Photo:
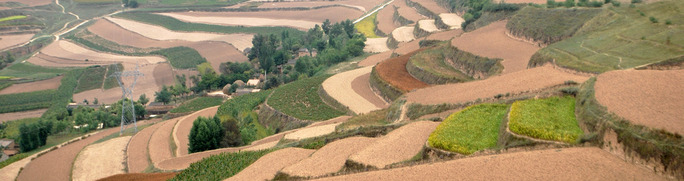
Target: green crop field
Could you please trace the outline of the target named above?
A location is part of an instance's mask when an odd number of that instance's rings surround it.
[[[220,97],[200,97],[184,102],[184,103],[177,107],[169,111],[169,112],[174,113],[183,113],[199,111],[199,110],[210,107],[219,105],[223,102],[224,98]]]
[[[27,62],[28,63],[16,63],[0,71],[0,76],[8,76],[12,77],[32,79],[36,79],[40,80],[47,79],[58,76],[60,74],[64,73],[68,71],[68,69],[52,68],[48,68],[34,65]]]
[[[37,109],[46,108],[50,106],[53,98],[55,96],[56,90],[44,90],[38,91],[31,92],[10,94],[0,95],[0,113],[14,112],[32,110]]]
[[[273,148],[268,150],[256,151],[244,151],[233,153],[223,153],[202,159],[201,161],[193,163],[187,168],[171,179],[172,181],[185,180],[223,180],[232,176],[238,173],[250,165],[263,156],[273,151]]]
[[[240,112],[251,111],[257,106],[265,101],[268,96],[273,91],[268,90],[266,91],[261,91],[256,93],[252,93],[235,97],[226,101],[218,107],[217,116],[221,117],[222,116],[229,116],[235,118],[239,118]]]
[[[283,31],[290,31],[291,36],[298,36],[304,33],[293,28],[283,27],[255,27],[233,26],[225,26],[205,24],[184,22],[172,17],[154,14],[140,13],[122,13],[115,16],[117,17],[137,21],[149,24],[161,26],[174,31],[191,32],[196,31],[222,33],[238,33],[261,34],[279,34]]]
[[[1,90],[5,88],[10,87],[12,84],[13,86],[13,82],[9,81],[0,81],[0,90]]]
[[[684,31],[684,14],[678,9],[684,9],[684,1],[663,1],[646,4],[638,4],[633,8],[627,6],[604,8],[604,11],[588,22],[581,28],[575,36],[550,45],[538,51],[530,60],[530,67],[553,61],[560,66],[586,72],[598,73],[620,69],[627,69],[658,62],[681,56],[684,52],[684,37],[680,36]],[[650,17],[660,21],[656,23],[651,21]]]
[[[277,89],[268,100],[268,104],[277,110],[299,119],[316,121],[325,120],[340,116],[344,114],[342,111],[336,110],[324,103],[318,93],[321,83],[331,75],[325,76],[318,76],[293,82],[282,86]]]
[[[581,130],[575,117],[575,98],[571,96],[554,97],[543,99],[533,99],[514,102],[510,112],[509,129],[513,132],[519,134],[541,139],[574,143],[583,135],[583,131]]]
[[[601,13],[602,9],[592,8],[573,9],[561,8],[556,9],[540,8],[529,6],[517,12],[508,22],[506,26],[509,31],[514,35],[527,37],[548,44],[560,41],[573,35],[589,20]]]
[[[85,70],[84,74],[88,76],[82,76],[80,77],[78,85],[75,90],[75,93],[77,93],[89,90],[102,88],[104,81],[105,75],[107,71],[107,67],[97,66],[95,67],[90,67]]]
[[[371,15],[365,18],[354,25],[355,29],[359,32],[363,34],[368,38],[378,38],[380,37],[375,34],[376,26],[376,19],[378,12],[376,12]]]
[[[196,66],[202,63],[206,62],[206,59],[201,56],[196,50],[188,47],[184,47],[175,47],[152,52],[150,53],[161,55],[167,58],[173,67],[177,68],[182,69],[196,68]]]
[[[501,123],[507,111],[508,105],[502,104],[481,104],[472,106],[451,115],[444,120],[428,138],[428,142],[431,147],[442,149],[467,155],[485,149],[495,147],[497,144]]]
[[[123,65],[119,63],[120,64],[113,64],[108,66],[106,75],[105,76],[104,84],[103,85],[103,89],[107,90],[112,88],[119,87],[119,85],[117,80],[115,77],[111,77],[115,72],[119,71],[123,71]]]
[[[5,18],[0,18],[0,22],[9,21],[13,20],[24,19],[28,17],[24,15],[13,15],[15,16],[3,17]]]

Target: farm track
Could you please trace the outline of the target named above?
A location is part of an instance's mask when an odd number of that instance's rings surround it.
[[[210,118],[214,116],[217,111],[219,106],[214,106],[197,111],[189,115],[182,118],[175,124],[173,134],[173,138],[176,143],[177,147],[175,151],[175,156],[182,156],[188,154],[189,142],[189,137],[191,129],[192,129],[193,123],[198,117],[203,117]]]
[[[684,91],[681,87],[684,83],[684,70],[670,70],[666,71],[650,70],[620,70],[603,73],[599,75],[595,84],[595,95],[598,102],[604,106],[611,112],[628,120],[633,123],[657,129],[663,129],[673,133],[684,134],[684,115],[681,114],[684,109],[684,96]]]
[[[25,180],[69,180],[71,176],[72,166],[79,152],[88,145],[100,139],[112,134],[119,132],[120,128],[116,127],[112,128],[109,128],[87,138],[67,145],[53,151],[51,151],[29,162],[19,174],[16,179],[20,181]],[[151,121],[146,121],[138,125],[150,124]]]

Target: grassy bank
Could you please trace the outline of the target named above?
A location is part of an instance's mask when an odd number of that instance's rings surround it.
[[[174,113],[185,113],[198,111],[209,107],[221,105],[222,101],[223,103],[224,98],[220,97],[199,97],[185,102],[179,106],[175,108],[170,110],[169,112]]]
[[[318,92],[323,81],[331,75],[326,76],[318,76],[293,82],[282,86],[276,89],[272,96],[268,99],[268,104],[275,109],[293,117],[304,120],[310,120],[317,121],[330,119],[344,114],[344,112],[335,109],[325,104],[318,94]]]
[[[585,8],[581,9],[555,9],[539,8],[531,6],[527,6],[519,11],[513,16],[511,17],[506,26],[511,33],[516,36],[525,37],[544,44],[549,44],[557,42],[570,37],[576,33],[585,23],[603,11],[602,9],[589,9]]]
[[[171,65],[175,68],[183,69],[196,68],[199,64],[207,62],[205,58],[200,55],[196,50],[188,47],[174,47],[151,52],[151,54],[155,54],[163,56],[167,58]]]

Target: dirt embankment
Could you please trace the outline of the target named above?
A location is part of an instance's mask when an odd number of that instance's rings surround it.
[[[5,94],[10,94],[28,92],[29,92],[52,89],[58,89],[61,84],[61,80],[64,76],[60,76],[44,80],[18,84],[14,84],[11,86],[4,89],[0,90],[0,95]]]
[[[684,101],[682,85],[684,85],[684,70],[670,70],[666,71],[648,70],[623,70],[619,71],[613,71],[604,73],[598,76],[595,86],[595,96],[599,103],[607,107],[607,110],[636,124],[658,129],[663,129],[673,133],[684,134]]]
[[[234,176],[227,179],[228,181],[233,180],[237,181],[244,180],[269,180],[273,179],[278,171],[285,167],[293,164],[297,162],[310,156],[315,150],[306,149],[298,148],[286,148],[267,154],[260,158],[255,162]]]
[[[450,161],[384,170],[324,178],[319,180],[447,180],[451,180],[455,178],[467,180],[555,180],[559,178],[570,180],[667,180],[646,169],[628,163],[598,148],[590,147],[582,147],[578,148],[553,149],[474,157],[459,159]]]
[[[502,74],[510,73],[520,71],[526,69],[528,62],[531,57],[540,47],[536,46],[533,44],[516,40],[506,35],[506,21],[499,21],[473,31],[464,34],[459,37],[452,40],[452,45],[460,49],[474,54],[491,58],[500,58],[504,59],[502,63],[504,67]]]
[[[125,165],[125,149],[130,140],[131,136],[125,136],[116,138],[100,143],[88,146],[79,154],[73,166],[72,175],[72,180],[79,181],[84,181],[95,180],[112,175],[124,173]]]
[[[499,94],[514,93],[519,93],[527,91],[535,91],[554,86],[563,84],[567,81],[572,81],[580,83],[586,81],[589,77],[580,76],[560,71],[550,66],[544,66],[492,77],[484,80],[453,84],[440,85],[414,91],[407,94],[407,101],[410,102],[428,105],[432,105],[446,103],[453,104],[474,101],[478,99],[482,99],[491,98]],[[449,95],[447,96],[434,96],[436,95]]]

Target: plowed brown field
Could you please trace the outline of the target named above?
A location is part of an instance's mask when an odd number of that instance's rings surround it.
[[[331,119],[327,121],[333,121],[337,123],[332,124],[322,125],[313,127],[309,127],[298,129],[297,131],[287,134],[283,137],[283,139],[292,140],[299,140],[321,136],[333,133],[335,130],[336,126],[344,122],[350,118],[350,116],[341,116],[339,117]]]
[[[269,18],[251,17],[242,17],[228,16],[221,14],[223,16],[217,16],[220,14],[215,14],[204,16],[194,15],[190,15],[186,13],[158,13],[158,14],[171,17],[185,22],[189,22],[207,24],[221,25],[232,26],[255,26],[262,27],[266,26],[281,27],[290,27],[295,28],[301,30],[307,30],[314,27],[317,24],[321,24],[320,22],[303,20],[301,19],[286,19],[277,16],[273,16]]]
[[[498,94],[516,93],[539,90],[557,85],[564,84],[565,81],[571,80],[580,83],[586,81],[589,77],[580,76],[560,71],[550,66],[544,66],[492,77],[487,79],[463,83],[440,85],[414,91],[406,94],[408,102],[412,102],[421,104],[432,105],[446,103],[454,104],[473,101],[480,99],[492,98]]]
[[[171,150],[170,143],[172,140],[171,134],[176,123],[179,119],[169,120],[158,124],[164,124],[158,128],[152,135],[149,142],[148,146],[148,150],[150,157],[151,162],[157,167],[157,163],[162,161],[173,157],[173,150]]]
[[[387,46],[386,41],[387,43],[387,38],[368,38],[365,43],[364,52],[378,53],[381,52],[389,51],[389,49]]]
[[[149,166],[150,162],[148,147],[150,139],[153,133],[163,124],[161,123],[157,123],[142,130],[136,134],[132,137],[127,149],[127,161],[128,173],[140,173],[146,169]]]
[[[27,118],[37,118],[43,116],[41,115],[47,111],[47,109],[37,109],[39,110],[35,110],[19,112],[4,113],[0,114],[0,123],[2,123],[15,120]]]
[[[419,49],[420,48],[419,43],[420,40],[413,40],[415,41],[405,42],[399,43],[398,48],[394,50],[394,52],[400,55],[404,55],[410,53]]]
[[[172,150],[176,152],[175,156],[182,156],[188,154],[189,135],[193,125],[193,122],[199,117],[213,117],[216,113],[218,109],[218,105],[213,107],[207,108],[193,113],[180,119],[176,124],[174,128],[173,136],[175,141],[177,145],[177,150]]]
[[[452,45],[460,49],[474,54],[491,58],[500,58],[504,59],[502,63],[504,67],[503,74],[519,71],[526,69],[528,63],[531,56],[540,48],[529,43],[516,40],[509,37],[505,34],[506,30],[506,21],[499,21],[471,32],[466,33],[452,40]]]
[[[383,61],[387,59],[391,56],[392,52],[391,51],[387,51],[385,52],[384,52],[372,55],[363,60],[358,63],[358,66],[374,66],[378,63]]]
[[[383,109],[389,107],[389,104],[386,102],[378,95],[374,92],[372,90],[369,83],[370,76],[370,72],[367,73],[357,77],[351,82],[351,86],[354,92],[362,97],[380,109]]]
[[[312,154],[311,156],[288,166],[282,169],[282,172],[291,176],[304,177],[317,177],[335,173],[341,170],[349,156],[359,151],[376,142],[378,138],[356,137],[351,137],[332,142],[326,145]]]
[[[405,1],[397,0],[396,0],[387,7],[394,8],[392,7],[396,6],[399,8],[398,11],[399,15],[400,15],[405,18],[414,22],[416,22],[421,19],[425,19],[426,17],[420,14],[413,8],[406,5]]]
[[[380,78],[386,81],[392,85],[404,91],[409,91],[426,87],[429,85],[413,77],[406,69],[406,65],[410,57],[414,54],[421,51],[423,49],[420,49],[407,54],[384,61],[379,64],[375,67],[378,74]]]
[[[34,35],[35,34],[20,34],[18,35],[4,35],[0,36],[0,50],[13,46],[22,44],[29,41]]]
[[[390,33],[396,28],[398,24],[395,24],[393,18],[394,10],[395,12],[394,8],[391,4],[378,11],[378,13],[376,17],[376,22],[377,29],[386,34]]]
[[[272,180],[278,172],[285,167],[293,164],[297,162],[310,156],[315,150],[306,149],[298,148],[285,148],[265,155],[237,174],[225,180],[233,180],[237,181],[248,180]]]
[[[44,80],[18,84],[14,84],[11,86],[4,89],[0,90],[0,95],[5,94],[12,94],[17,93],[30,92],[42,90],[55,89],[59,88],[63,76],[60,76]]]
[[[420,152],[429,136],[439,124],[439,122],[424,121],[420,121],[405,125],[380,138],[374,143],[360,151],[350,156],[349,160],[365,165],[371,166],[377,168],[384,168],[391,164],[403,161],[408,160]]]
[[[613,71],[604,73],[598,76],[595,86],[595,95],[599,103],[607,107],[608,111],[612,112],[628,120],[633,123],[653,128],[666,130],[673,133],[684,134],[684,101],[682,85],[684,85],[684,70],[671,70],[667,71],[649,70],[624,70],[622,71]]]
[[[119,127],[104,130],[85,139],[69,144],[58,149],[47,153],[35,159],[28,164],[24,168],[17,177],[17,180],[21,181],[26,180],[30,181],[39,180],[69,180],[71,172],[71,166],[74,162],[77,155],[83,148],[96,141],[111,134],[119,132]],[[139,122],[138,125],[148,124],[148,123],[153,121],[146,121],[144,122]]]
[[[666,180],[647,169],[633,165],[598,148],[588,147],[553,149],[475,157],[464,158],[450,161],[384,170],[324,178],[319,180],[452,180],[456,179],[471,180],[556,180],[560,178],[570,180]]]
[[[462,35],[464,33],[463,30],[459,29],[454,29],[456,30],[451,30],[434,33],[429,35],[426,39],[431,40],[439,40],[444,41],[449,40],[452,38],[458,37]]]
[[[263,5],[259,6],[261,8],[267,8],[290,7],[314,7],[334,5],[336,4],[339,5],[346,6],[349,8],[353,8],[363,12],[370,11],[372,8],[381,4],[385,1],[382,0],[346,0],[342,1],[301,1],[279,2],[264,2]]]

